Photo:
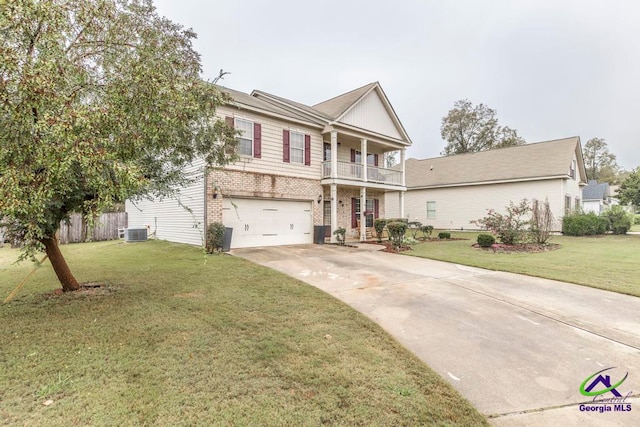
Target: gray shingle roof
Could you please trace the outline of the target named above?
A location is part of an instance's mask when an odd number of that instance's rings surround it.
[[[353,90],[320,103],[313,106],[313,109],[317,110],[330,117],[334,120],[341,116],[345,111],[360,99],[374,87],[376,86],[377,82],[374,82]]]
[[[266,102],[261,99],[242,92],[227,88],[218,86],[219,90],[228,94],[241,108],[242,105],[255,108],[287,117],[298,120],[308,121],[308,119],[302,115],[288,110],[273,103]]]
[[[564,176],[568,175],[574,154],[578,155],[579,161],[577,173],[581,176],[581,150],[579,136],[557,140],[528,144],[520,146],[497,149],[473,153],[419,160],[410,158],[406,162],[406,183],[408,188],[417,188],[467,184],[498,181],[537,179],[554,176]]]
[[[385,95],[378,82],[374,82],[315,105],[313,107],[262,91],[254,90],[249,94],[218,86],[220,90],[228,93],[239,107],[245,106],[256,108],[298,120],[302,120],[320,126],[335,122],[342,123],[339,119],[348,110],[362,99],[367,93],[376,88],[388,106],[392,119],[399,129],[403,139],[410,144],[411,140]]]
[[[610,194],[609,183],[599,183],[595,180],[589,180],[588,185],[582,189],[582,196],[583,200],[605,200]]]

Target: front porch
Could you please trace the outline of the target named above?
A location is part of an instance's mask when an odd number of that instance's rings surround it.
[[[375,239],[374,223],[377,218],[385,218],[385,191],[380,189],[374,189],[363,186],[350,186],[331,184],[323,186],[323,223],[326,227],[325,238],[329,238],[333,244],[337,241],[333,232],[339,228],[345,228],[347,241],[363,241]],[[399,206],[398,211],[403,211],[403,207]],[[403,197],[398,201],[402,205]]]
[[[330,229],[325,234],[332,242],[336,242],[336,236],[332,233],[339,228],[346,228],[346,238],[362,241],[375,236],[374,225],[376,219],[385,217],[385,192],[390,191],[396,192],[400,195],[398,199],[398,209],[391,209],[404,217],[405,167],[405,151],[410,142],[402,137],[392,137],[376,133],[367,132],[339,124],[332,124],[323,131],[324,136],[322,174],[320,182],[323,188],[323,225]],[[393,162],[388,161],[390,155],[397,156]]]

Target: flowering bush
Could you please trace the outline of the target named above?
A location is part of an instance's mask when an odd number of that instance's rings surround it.
[[[501,214],[492,209],[488,210],[486,217],[476,220],[470,222],[484,229],[489,230],[497,236],[501,243],[511,245],[525,241],[527,234],[527,229],[530,224],[530,220],[528,216],[531,208],[527,200],[523,199],[517,206],[512,201],[506,208],[506,215]]]

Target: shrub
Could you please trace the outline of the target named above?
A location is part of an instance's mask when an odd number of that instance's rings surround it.
[[[576,213],[565,215],[562,221],[562,230],[563,234],[571,236],[579,236],[605,234],[607,227],[607,220],[603,217],[599,216],[592,212],[587,213]]]
[[[634,217],[634,224],[636,225],[640,225],[640,214],[635,214]]]
[[[550,209],[550,205],[547,199],[543,204],[534,198],[531,205],[531,210],[532,214],[530,222],[530,231],[534,241],[539,244],[546,244],[551,237],[551,232],[554,221],[554,217]]]
[[[407,228],[407,222],[394,221],[392,222],[388,222],[387,225],[388,232],[394,248],[395,249],[399,248],[402,244],[403,239]]]
[[[219,222],[215,222],[210,224],[207,230],[206,241],[206,249],[208,253],[212,253],[217,250],[221,250],[223,246],[225,228],[223,224]]]
[[[517,206],[512,201],[506,208],[507,214],[503,215],[492,209],[488,210],[486,218],[475,220],[470,223],[478,225],[482,228],[491,231],[498,236],[501,243],[512,245],[520,242],[524,240],[526,236],[526,228],[530,222],[526,215],[530,212],[531,208],[527,200],[523,199]]]
[[[414,245],[418,242],[417,241],[416,239],[411,237],[405,236],[402,241],[402,245],[405,246],[409,246]]]
[[[613,232],[613,234],[626,234],[631,227],[633,221],[631,215],[625,211],[623,207],[619,205],[615,205],[601,214],[606,219],[607,225],[607,229]]]
[[[450,232],[439,232],[438,234],[438,238],[441,239],[450,239],[451,237],[451,236]]]
[[[386,219],[387,224],[388,223],[393,222],[399,222],[408,223],[408,219],[406,218],[388,218],[390,219]]]
[[[426,225],[428,226],[422,226],[420,229],[420,230],[426,238],[430,237],[434,229],[434,227],[430,225]]]
[[[490,247],[495,243],[495,239],[493,235],[489,234],[479,234],[477,237],[477,243],[482,247]]]
[[[374,228],[375,230],[378,243],[382,242],[382,235],[387,222],[387,220],[383,219],[375,219],[374,224]]]
[[[417,241],[418,235],[422,226],[421,222],[415,221],[413,222],[408,222],[408,228],[410,231],[412,235],[413,239]]]
[[[341,227],[337,229],[332,233],[335,235],[339,245],[344,245],[345,243],[346,233],[346,229],[342,227]]]

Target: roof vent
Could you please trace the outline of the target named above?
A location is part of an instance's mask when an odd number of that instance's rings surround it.
[[[138,242],[147,241],[147,227],[131,227],[125,229],[125,242]]]

